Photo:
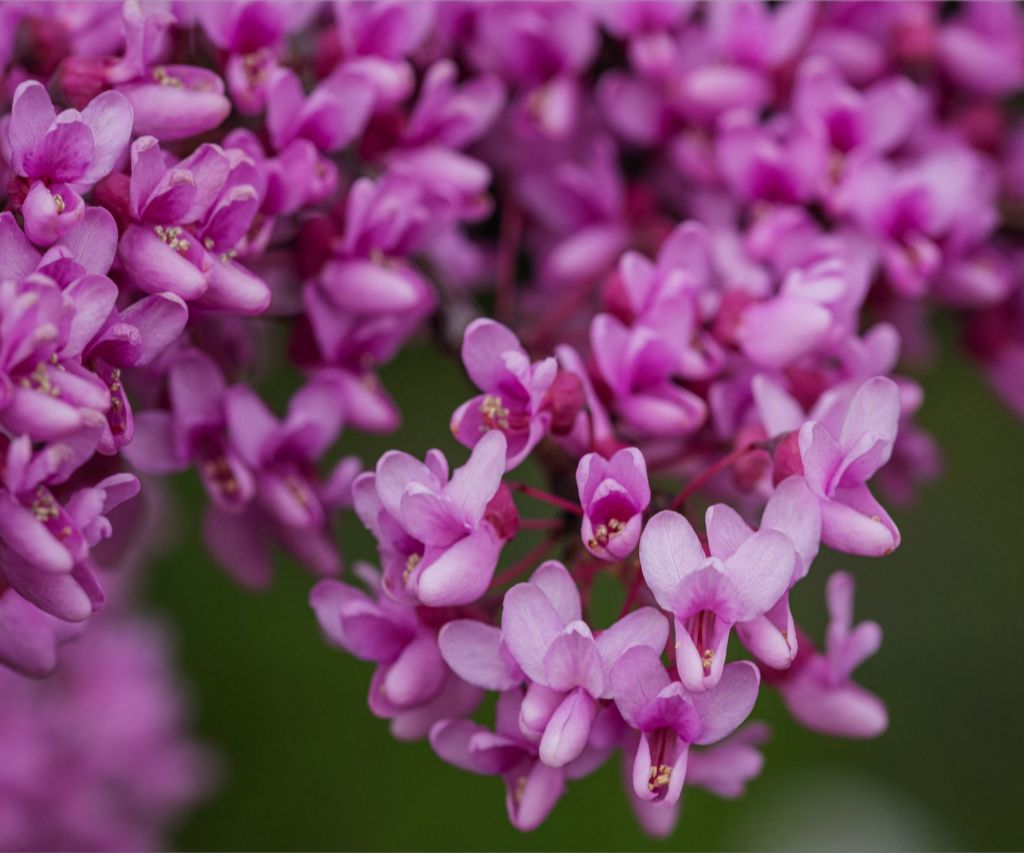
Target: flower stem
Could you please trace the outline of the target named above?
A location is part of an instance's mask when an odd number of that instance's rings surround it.
[[[524,530],[558,530],[564,526],[564,521],[560,518],[521,518],[519,521],[519,529]]]
[[[680,507],[696,492],[716,475],[730,466],[754,447],[754,443],[744,443],[707,468],[691,480],[677,495],[670,506],[671,510],[676,510]]]
[[[528,552],[525,556],[492,579],[491,587],[502,587],[538,565],[541,560],[558,542],[559,535],[553,534],[547,537],[540,543]]]
[[[584,510],[577,504],[526,484],[515,481],[506,481],[506,485],[511,489],[515,490],[541,501],[571,513],[582,518]]]

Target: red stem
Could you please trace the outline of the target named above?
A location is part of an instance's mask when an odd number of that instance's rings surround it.
[[[492,580],[491,587],[501,587],[528,571],[536,567],[544,556],[558,543],[559,535],[549,535],[522,558],[497,576]]]
[[[579,517],[583,517],[583,509],[577,504],[552,494],[517,481],[506,481],[506,485],[512,489],[571,513]]]
[[[565,522],[560,518],[520,518],[518,527],[522,530],[555,530],[563,527]]]
[[[634,565],[634,575],[628,590],[626,598],[618,618],[620,619],[629,613],[638,596],[643,580],[643,575],[639,565]]]
[[[730,466],[754,447],[753,443],[746,443],[737,448],[707,468],[691,480],[677,495],[670,506],[671,510],[676,510],[680,507],[697,491],[717,474]]]

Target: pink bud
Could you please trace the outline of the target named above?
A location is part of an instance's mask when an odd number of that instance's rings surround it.
[[[774,464],[773,481],[776,486],[790,476],[803,474],[803,464],[799,444],[799,432],[794,430],[781,437],[776,446],[773,458]]]
[[[572,372],[560,370],[546,394],[545,404],[552,412],[551,432],[557,435],[566,435],[572,430],[578,416],[583,407],[585,401],[584,390],[578,377]]]
[[[513,538],[518,530],[519,514],[508,488],[505,484],[501,484],[497,492],[487,505],[484,514],[484,519],[492,525],[501,539],[507,541]]]

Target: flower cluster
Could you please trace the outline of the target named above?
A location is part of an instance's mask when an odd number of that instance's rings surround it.
[[[1024,81],[1024,14],[1012,3],[934,3],[467,2],[126,2],[122,5],[9,2],[0,7],[0,197],[0,664],[33,676],[50,673],[112,584],[100,545],[141,486],[137,476],[195,470],[208,497],[203,526],[210,553],[243,586],[265,588],[282,548],[320,578],[310,598],[328,640],[377,665],[368,703],[400,739],[428,738],[440,757],[470,771],[503,777],[512,824],[529,830],[544,820],[567,784],[618,752],[627,757],[630,799],[647,831],[670,832],[685,784],[736,797],[760,770],[764,726],[746,722],[762,684],[776,689],[799,723],[837,736],[872,737],[886,728],[885,706],[849,676],[880,644],[877,625],[852,625],[852,577],[837,573],[828,583],[829,628],[821,654],[801,630],[788,602],[821,548],[879,558],[900,546],[900,530],[877,496],[903,502],[939,468],[938,450],[914,420],[924,396],[909,370],[935,348],[929,318],[940,309],[962,324],[967,347],[1009,405],[1024,416],[1024,257],[1019,238],[1024,197],[1024,125],[1011,106]],[[438,449],[421,460],[393,449],[370,468],[337,450],[347,429],[388,434],[402,415],[377,373],[416,336],[429,333],[441,349],[457,351],[477,393],[451,413],[450,431],[469,459],[454,471]],[[352,509],[378,542],[379,568],[357,563],[359,586],[333,579],[343,571],[334,521]],[[610,625],[594,621],[592,591],[599,574],[622,582],[621,615]],[[292,396],[279,408],[267,404],[267,387],[291,380]],[[487,690],[499,693],[492,726],[476,712]]]

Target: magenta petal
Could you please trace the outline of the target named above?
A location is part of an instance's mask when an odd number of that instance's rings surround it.
[[[25,508],[6,492],[0,492],[0,540],[32,565],[44,572],[53,573],[63,573],[70,572],[72,567],[72,558],[69,552],[44,526],[36,520],[31,511]]]
[[[877,696],[852,683],[832,688],[812,679],[799,679],[781,689],[782,697],[795,719],[808,728],[831,736],[868,739],[879,736],[888,727],[888,716],[886,706]]]
[[[11,109],[11,117],[7,131],[9,135],[11,151],[11,165],[20,175],[26,175],[26,161],[40,144],[56,117],[56,112],[46,88],[36,80],[27,80],[18,85],[14,93]]]
[[[831,327],[832,319],[830,312],[819,304],[802,299],[782,296],[770,301],[748,307],[744,313],[737,335],[744,354],[756,364],[765,367],[782,367],[788,365],[800,356],[815,349],[824,339]]]
[[[736,621],[747,621],[767,611],[777,602],[789,587],[790,581],[793,576],[796,556],[792,543],[786,535],[775,530],[763,529],[748,538],[724,564],[724,571],[735,587],[739,608],[735,616]]]
[[[120,239],[119,256],[126,272],[140,288],[150,293],[171,292],[187,301],[201,297],[206,290],[209,275],[164,242],[150,229],[130,225]]]
[[[579,589],[564,565],[557,561],[549,560],[540,565],[530,577],[530,583],[542,590],[564,624],[581,619],[581,605]]]
[[[122,312],[122,320],[137,329],[140,334],[140,347],[134,364],[139,366],[146,365],[168,348],[180,335],[188,319],[188,309],[184,301],[173,293],[159,293],[141,299],[131,305]]]
[[[596,643],[606,670],[610,670],[626,651],[636,646],[647,646],[659,654],[663,651],[668,640],[670,627],[666,617],[653,607],[643,607],[623,617],[598,635]],[[607,694],[602,698],[611,698]],[[608,690],[612,689],[609,683]]]
[[[440,654],[435,637],[430,634],[423,634],[407,644],[395,661],[389,666],[382,682],[381,687],[388,701],[399,707],[407,707],[425,702],[438,693],[445,676],[446,669]]]
[[[481,318],[472,322],[464,333],[461,352],[462,361],[470,378],[478,388],[485,391],[495,389],[508,379],[508,370],[504,357],[505,352],[519,353],[525,358],[526,354],[515,334],[505,326],[492,320]]]
[[[889,515],[873,496],[866,486],[837,489],[833,500],[821,502],[822,522],[822,542],[842,552],[867,556],[886,556],[901,544],[899,531]]]
[[[81,115],[82,121],[91,131],[94,145],[94,153],[87,170],[77,178],[78,183],[93,184],[110,173],[127,146],[132,131],[133,117],[131,105],[123,95],[115,91],[107,91],[99,94],[86,106]]]
[[[709,507],[705,514],[706,527],[710,552],[724,561],[730,558],[753,533],[751,529],[733,508],[725,504],[716,504]]]
[[[713,743],[731,734],[749,715],[756,701],[760,680],[760,673],[755,665],[746,660],[726,665],[718,684],[710,690],[695,695],[691,697],[702,723],[701,735],[696,742],[700,744]]]
[[[604,664],[588,628],[583,622],[577,622],[568,626],[563,633],[552,641],[543,659],[544,683],[555,690],[568,691],[578,687],[584,689],[594,697],[601,697],[605,691]]]
[[[248,515],[228,512],[211,503],[203,517],[202,526],[205,541],[215,559],[232,577],[246,588],[260,590],[268,587],[272,577],[271,544],[263,534],[259,524]]]
[[[488,690],[503,691],[515,687],[522,681],[523,675],[507,653],[503,653],[501,632],[499,628],[474,620],[460,619],[448,623],[439,631],[438,644],[443,658],[455,673],[468,682]]]
[[[470,745],[476,735],[490,732],[484,727],[470,720],[460,719],[448,719],[439,721],[430,728],[429,741],[436,754],[443,760],[452,765],[468,772],[479,773],[488,772],[480,768],[479,763],[471,751]]]
[[[0,254],[0,281],[19,281],[34,271],[40,262],[41,255],[31,244],[17,223],[12,213],[6,212],[0,214],[0,243],[5,248]]]
[[[465,518],[475,525],[483,516],[485,507],[498,490],[505,468],[506,438],[500,431],[492,430],[485,434],[474,447],[466,464],[454,472],[450,481],[443,491],[445,498],[464,513]]]
[[[0,594],[0,663],[31,677],[40,677],[50,674],[57,665],[57,646],[73,629],[70,623],[64,623],[45,613],[13,591]]]
[[[198,302],[203,308],[245,315],[256,315],[264,313],[270,305],[271,292],[265,281],[237,262],[217,260],[211,266],[207,279],[207,288]]]
[[[702,546],[690,523],[680,514],[669,511],[662,511],[649,520],[640,539],[640,557],[644,578],[662,608],[671,611],[676,592],[684,577],[700,568],[707,559]]]
[[[805,576],[818,552],[821,538],[821,510],[819,502],[809,490],[802,477],[795,476],[786,479],[776,487],[766,506],[762,517],[761,526],[779,531],[787,535],[794,545],[798,558],[797,577]]]
[[[63,234],[60,238],[60,243],[68,248],[72,256],[87,272],[102,275],[107,273],[115,257],[118,240],[118,230],[112,215],[103,207],[90,207],[85,209],[82,219]]]
[[[549,647],[562,632],[564,624],[551,602],[541,589],[529,583],[515,585],[505,595],[502,614],[502,634],[510,652],[524,672],[534,681],[545,682],[544,659]]]
[[[540,826],[552,810],[564,791],[565,787],[564,774],[562,770],[549,767],[540,762],[536,762],[526,775],[511,779],[506,799],[509,818],[515,828],[521,831],[528,832]]]
[[[563,767],[580,755],[587,743],[597,710],[595,699],[591,693],[583,688],[577,688],[567,695],[552,716],[545,729],[539,748],[539,754],[542,762],[549,767]]]
[[[670,678],[660,658],[660,653],[648,645],[639,645],[631,648],[622,654],[610,671],[609,682],[612,695],[624,719],[633,726],[637,727],[662,690],[670,685]]]
[[[487,591],[503,544],[489,523],[484,523],[472,533],[445,551],[443,555],[425,568],[419,576],[417,591],[419,599],[426,605],[433,607],[462,605],[474,601]]]

